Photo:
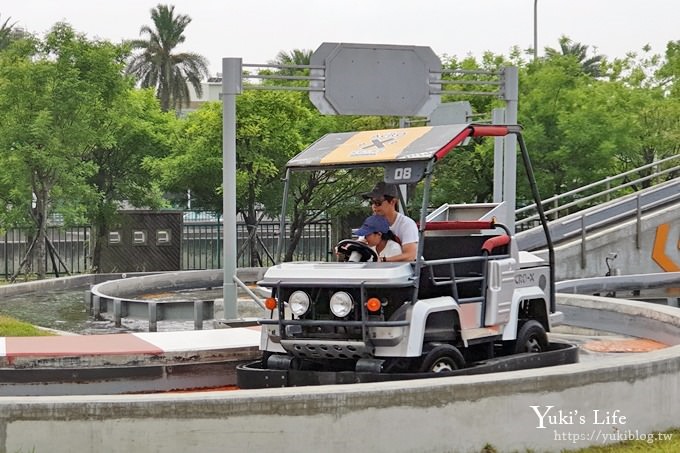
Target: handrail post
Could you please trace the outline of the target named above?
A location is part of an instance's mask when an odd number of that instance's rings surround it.
[[[605,199],[607,202],[610,201],[610,194],[609,190],[611,189],[611,180],[610,176],[607,176],[605,179],[605,188],[606,190]]]
[[[581,225],[581,242],[580,246],[581,256],[581,269],[585,269],[587,264],[586,255],[586,228],[585,215],[580,215]]]
[[[639,251],[641,248],[641,236],[642,232],[641,223],[641,196],[639,191],[636,196],[636,247]]]

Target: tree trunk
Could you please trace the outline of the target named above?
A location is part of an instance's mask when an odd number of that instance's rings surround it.
[[[261,265],[260,255],[259,255],[258,250],[257,233],[252,230],[257,228],[258,222],[256,209],[255,208],[256,199],[255,188],[255,184],[252,183],[248,185],[247,192],[248,203],[247,204],[247,208],[243,214],[249,236],[247,238],[250,258],[249,259],[249,266],[253,267],[257,267]]]
[[[91,268],[96,273],[102,273],[102,264],[101,259],[103,245],[107,243],[111,220],[107,214],[106,204],[99,206],[94,221],[91,234],[94,239],[94,244],[91,257]]]
[[[304,219],[304,213],[297,213],[291,222],[291,227],[288,245],[288,247],[285,254],[284,261],[287,262],[293,261],[293,255],[301,239],[301,237],[304,231],[305,222]]]
[[[36,192],[36,206],[34,210],[34,215],[37,227],[36,236],[36,243],[34,249],[34,255],[37,261],[36,274],[38,279],[44,279],[47,273],[46,266],[46,259],[47,215],[47,205],[49,197],[49,193],[48,190],[44,188]]]
[[[96,273],[101,273],[102,266],[101,265],[102,245],[107,239],[107,233],[101,230],[98,225],[94,225],[92,233],[92,237],[94,238],[94,246],[92,250],[91,261],[91,270]]]
[[[257,222],[256,212],[253,206],[251,204],[245,214],[245,221],[248,233],[249,233],[247,238],[250,255],[249,262],[251,267],[258,267],[260,264],[260,257],[258,251],[257,233],[252,231],[257,229]]]

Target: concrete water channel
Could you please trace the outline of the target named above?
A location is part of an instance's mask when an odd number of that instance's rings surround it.
[[[46,396],[0,396],[0,451],[97,451],[105,444],[107,451],[188,451],[200,445],[201,451],[239,451],[256,448],[296,451],[479,451],[488,442],[503,451],[531,449],[552,451],[617,440],[613,434],[641,435],[678,426],[680,389],[680,309],[663,305],[584,295],[558,294],[558,309],[565,313],[565,323],[550,338],[576,343],[581,346],[581,360],[578,364],[484,375],[448,377],[414,381],[277,389],[140,394],[104,394],[100,392]],[[207,351],[197,351],[188,336],[182,338],[187,353],[182,359],[205,357]],[[239,349],[240,359],[257,352],[257,337],[251,337],[249,350]],[[237,331],[241,329],[217,329],[192,332],[198,335]],[[178,333],[160,332],[142,334],[167,339]],[[40,362],[55,372],[59,361]],[[153,361],[168,360],[168,355],[155,353]],[[680,272],[669,280],[680,287]],[[562,416],[540,419],[539,413]]]
[[[8,315],[47,329],[52,329],[62,333],[82,334],[86,335],[129,332],[158,332],[210,329],[215,328],[223,314],[222,301],[221,270],[155,274],[122,274],[100,275],[98,279],[107,279],[90,285],[93,276],[74,277],[67,288],[44,291],[31,289],[42,283],[35,282],[23,286],[24,291],[14,291],[0,300],[0,314]],[[263,316],[264,312],[245,292],[239,292],[238,309],[242,317],[255,318]],[[244,270],[240,275],[250,280],[257,279],[260,271]],[[144,277],[141,285],[136,277]],[[79,281],[83,283],[79,286],[71,286]]]
[[[4,298],[0,304],[0,313],[28,322],[34,325],[64,333],[88,335],[130,332],[150,332],[147,314],[142,317],[130,316],[121,317],[116,323],[112,311],[102,312],[97,316],[93,315],[88,286],[75,289],[63,290],[46,293],[34,293]],[[173,293],[152,293],[136,295],[148,303],[152,303],[160,300],[166,304],[172,303],[173,299],[177,299],[181,303],[187,304],[195,300],[208,302],[208,306],[212,307],[214,299],[221,296],[221,287],[214,289],[202,289]],[[163,319],[155,325],[158,332],[190,330],[196,329],[196,324],[193,319],[193,313],[189,312],[187,316],[182,317],[176,316],[172,319]],[[213,316],[207,317],[200,323],[200,329],[211,329],[215,327]]]

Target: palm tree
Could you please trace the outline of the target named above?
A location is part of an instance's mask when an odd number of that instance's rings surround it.
[[[577,42],[573,42],[569,37],[562,35],[559,40],[560,50],[558,50],[548,47],[545,48],[546,57],[550,58],[561,55],[564,56],[572,56],[576,58],[584,73],[594,77],[597,77],[601,75],[600,66],[604,57],[603,55],[595,55],[589,58],[587,56],[589,46]]]
[[[14,32],[13,27],[17,23],[9,24],[10,16],[5,21],[5,22],[0,25],[0,50],[1,50],[7,47],[12,39]]]
[[[189,106],[189,97],[188,82],[192,85],[198,96],[202,95],[201,81],[208,76],[207,60],[199,54],[187,52],[179,53],[173,53],[176,47],[185,41],[184,30],[191,21],[189,16],[183,14],[179,15],[174,15],[174,7],[160,4],[151,10],[151,16],[155,29],[145,25],[140,28],[140,34],[147,39],[132,40],[131,45],[136,49],[141,49],[140,53],[132,56],[127,68],[128,73],[137,77],[142,87],[156,87],[162,110],[179,109],[183,106]]]
[[[274,74],[278,76],[291,77],[290,79],[282,80],[274,80],[266,81],[266,84],[272,85],[293,86],[306,86],[309,84],[308,80],[295,80],[294,77],[304,77],[310,75],[309,65],[313,51],[306,49],[295,49],[288,52],[282,50],[278,52],[275,59],[268,62],[269,64],[281,66],[291,66],[289,67],[280,67],[274,71],[264,70],[259,73],[263,75]],[[307,101],[309,104],[311,107],[311,102]]]
[[[295,49],[289,52],[281,50],[277,55],[275,61],[270,63],[281,65],[309,65],[313,51],[306,49]],[[280,74],[290,75],[294,75],[304,72],[300,69],[292,68],[284,68],[279,71]]]

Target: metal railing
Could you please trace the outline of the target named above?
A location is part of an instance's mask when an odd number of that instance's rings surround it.
[[[222,224],[219,218],[200,214],[187,217],[195,220],[185,221],[182,230],[181,261],[181,270],[218,269],[222,267]],[[90,226],[62,227],[48,227],[47,236],[63,263],[57,259],[53,260],[48,251],[45,258],[47,274],[53,276],[62,276],[68,274],[83,274],[91,271],[91,245],[90,240],[91,230]],[[274,264],[273,252],[280,238],[278,221],[259,222],[255,235],[248,231],[248,227],[242,222],[237,223],[238,267],[249,267],[253,265],[251,257],[257,260],[256,267],[266,267]],[[295,260],[324,261],[332,259],[331,224],[329,220],[321,220],[307,225],[294,255]],[[0,278],[8,279],[16,272],[25,256],[32,239],[30,228],[9,228],[0,237]],[[37,269],[37,258],[34,257],[18,276],[24,277]]]
[[[608,201],[633,192],[632,188],[639,184],[649,182],[648,187],[667,181],[663,177],[680,171],[680,155],[675,155],[604,179],[564,193],[542,200],[543,205],[550,208],[545,210],[545,214],[553,220],[559,219],[560,215],[573,213],[570,209],[576,207],[580,208],[589,207],[595,204]],[[518,231],[534,227],[539,218],[536,209],[535,203],[516,210],[515,214],[517,219],[515,225]],[[650,174],[629,180],[630,175],[638,176],[641,172],[652,169]],[[593,189],[601,189],[594,193],[588,193]]]
[[[46,247],[45,264],[48,275],[62,276],[68,273],[75,274],[88,272],[90,265],[90,226],[79,226],[70,228],[60,227],[47,227],[47,237],[57,254],[50,254],[49,247]],[[0,276],[9,279],[18,269],[27,252],[32,240],[31,234],[33,230],[26,228],[13,228],[5,231],[0,238]],[[24,275],[37,268],[37,258],[34,257],[27,265],[28,272],[23,271],[18,275]],[[57,255],[62,261],[57,260]]]
[[[195,223],[185,223],[183,227],[182,256],[182,270],[214,269],[221,267],[222,253],[222,225],[217,222],[197,222]],[[237,267],[265,267],[273,265],[275,261],[274,252],[280,238],[279,223],[274,221],[259,222],[254,235],[244,223],[237,223]],[[332,250],[331,237],[331,225],[329,220],[321,220],[310,224],[305,227],[300,241],[297,246],[294,256],[295,260],[326,261],[330,259]],[[290,233],[286,230],[286,237]]]

